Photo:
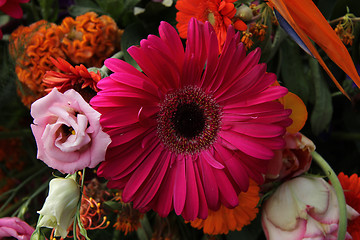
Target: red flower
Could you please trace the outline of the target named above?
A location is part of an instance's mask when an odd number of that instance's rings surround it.
[[[43,83],[50,88],[45,91],[51,91],[52,88],[56,87],[59,91],[63,93],[69,89],[75,89],[79,88],[82,89],[88,87],[92,88],[95,92],[99,91],[96,85],[101,78],[99,70],[97,73],[89,71],[87,69],[83,64],[74,67],[69,63],[63,59],[59,57],[55,60],[52,56],[50,59],[53,64],[64,73],[53,71],[47,71],[43,78]]]
[[[219,42],[220,47],[222,47],[225,41],[228,26],[232,24],[237,30],[244,31],[247,29],[247,25],[243,21],[239,19],[233,19],[236,13],[236,9],[233,4],[236,0],[178,0],[175,6],[179,11],[176,16],[176,20],[178,21],[177,28],[179,32],[180,37],[186,38],[187,34],[188,24],[191,18],[195,18],[202,22],[209,21],[214,28]]]
[[[360,212],[360,179],[357,174],[354,174],[349,177],[343,173],[341,172],[338,176],[338,178],[343,188],[346,201],[347,204],[358,212]],[[348,225],[347,230],[349,233],[353,238],[353,240],[360,240],[360,217],[356,218],[348,221]]]

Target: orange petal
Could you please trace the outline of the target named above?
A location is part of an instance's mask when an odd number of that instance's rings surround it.
[[[308,37],[309,37],[324,50],[331,59],[360,87],[360,78],[356,70],[353,62],[346,48],[316,6],[311,0],[305,0],[301,1],[293,0],[289,0],[285,1],[281,0],[269,0],[269,6],[274,7],[285,19],[299,36],[333,81],[342,93],[349,98],[349,97],[328,68],[324,62]]]
[[[302,100],[296,94],[289,92],[287,92],[289,93],[282,98],[282,102],[284,106],[285,109],[291,109],[292,111],[290,118],[294,121],[291,125],[286,128],[287,132],[294,134],[298,132],[302,129],[306,122],[308,114],[306,107]]]

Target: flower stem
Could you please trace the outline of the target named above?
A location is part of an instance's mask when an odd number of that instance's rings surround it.
[[[314,160],[321,168],[327,176],[335,190],[336,195],[339,207],[339,219],[338,240],[342,240],[346,238],[345,237],[347,229],[347,216],[346,203],[344,193],[341,185],[338,179],[336,174],[327,162],[316,151],[315,151],[311,153]]]

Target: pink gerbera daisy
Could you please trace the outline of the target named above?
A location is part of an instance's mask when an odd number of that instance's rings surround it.
[[[140,66],[144,73],[140,72],[126,62],[116,59],[107,59],[104,64],[114,73],[97,83],[100,90],[90,103],[101,113],[101,124],[112,140],[106,155],[106,161],[101,164],[98,170],[98,174],[108,179],[108,187],[121,189],[124,202],[132,201],[134,207],[143,211],[154,210],[164,217],[173,209],[187,220],[207,217],[208,208],[217,211],[222,204],[230,209],[238,205],[238,194],[242,191],[247,191],[250,177],[261,184],[269,160],[274,156],[273,150],[284,147],[283,135],[286,128],[291,122],[289,118],[290,110],[285,110],[283,106],[277,99],[287,94],[287,89],[280,86],[270,86],[277,80],[275,74],[267,73],[265,64],[259,64],[260,51],[256,50],[246,55],[244,47],[240,42],[240,35],[235,33],[233,26],[229,27],[222,54],[220,56],[216,33],[208,22],[204,23],[191,19],[189,26],[187,44],[185,52],[176,30],[169,23],[161,22],[159,29],[160,38],[150,34],[146,40],[141,40],[140,47],[132,46],[127,50]]]

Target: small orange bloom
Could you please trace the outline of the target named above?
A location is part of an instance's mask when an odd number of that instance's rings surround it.
[[[48,92],[55,87],[61,92],[65,93],[64,92],[69,89],[74,89],[82,94],[85,99],[90,98],[98,91],[97,84],[101,78],[100,72],[89,72],[86,67],[82,64],[78,66],[73,67],[70,63],[61,58],[57,58],[57,60],[51,58],[52,63],[61,71],[64,72],[47,71],[43,78],[43,83],[49,88],[45,90]],[[83,89],[90,87],[87,91]],[[83,94],[88,93],[84,96]]]
[[[247,25],[240,19],[234,18],[236,11],[234,4],[235,0],[178,0],[175,7],[180,11],[177,12],[176,19],[178,23],[176,26],[179,32],[180,37],[185,38],[187,37],[187,32],[188,24],[191,18],[195,18],[203,22],[208,21],[211,23],[214,28],[217,35],[220,47],[224,44],[226,37],[227,29],[229,25],[233,24],[236,29],[240,31],[244,31],[247,29]]]
[[[120,44],[121,36],[123,31],[119,30],[114,20],[106,15],[99,16],[93,12],[88,12],[83,15],[79,16],[74,19],[70,17],[65,18],[59,28],[62,34],[61,45],[62,50],[71,61],[72,63],[77,64],[83,63],[86,67],[102,67],[104,60],[120,48]]]
[[[226,234],[230,231],[238,230],[239,231],[246,225],[250,224],[250,223],[256,216],[258,212],[258,208],[256,207],[260,199],[259,194],[259,187],[254,181],[250,179],[250,183],[249,188],[247,192],[241,192],[238,197],[239,199],[239,205],[233,209],[229,209],[222,205],[218,211],[213,211],[209,209],[209,213],[207,218],[205,220],[199,219],[190,222],[192,227],[199,229],[203,228],[204,233],[212,235],[222,234]]]
[[[341,172],[338,176],[338,178],[343,188],[346,201],[347,204],[358,212],[360,213],[360,179],[357,174],[354,174],[350,176],[350,177]],[[356,218],[348,221],[348,223],[347,230],[354,240],[360,240],[360,217]]]

